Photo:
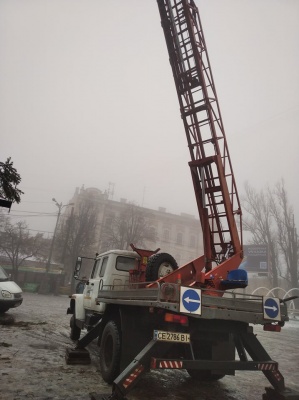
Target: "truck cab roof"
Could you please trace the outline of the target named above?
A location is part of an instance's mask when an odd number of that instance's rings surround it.
[[[107,255],[112,254],[123,256],[138,258],[139,260],[140,256],[134,251],[126,250],[113,249],[100,254],[95,258],[98,259],[102,257]]]

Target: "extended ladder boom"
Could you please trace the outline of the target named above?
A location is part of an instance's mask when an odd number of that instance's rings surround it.
[[[241,209],[230,158],[213,78],[198,10],[193,0],[157,0],[174,78],[189,149],[191,157],[190,166],[203,233],[206,272],[212,269],[212,262],[219,264],[233,255],[242,254],[241,217]]]

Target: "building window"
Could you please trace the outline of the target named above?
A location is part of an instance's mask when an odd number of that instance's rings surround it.
[[[169,241],[170,235],[169,230],[167,229],[165,229],[163,233],[163,238],[165,241]]]
[[[151,226],[149,229],[149,235],[148,239],[152,241],[156,241],[156,231],[155,227]]]
[[[113,223],[115,217],[114,213],[108,213],[110,214],[106,217],[105,222],[105,227],[111,227]]]
[[[183,235],[180,231],[178,234],[177,232],[177,243],[178,245],[182,245],[183,243]]]
[[[180,254],[177,254],[175,257],[176,263],[177,261],[178,266],[180,266],[181,262],[181,258]]]
[[[190,247],[193,247],[193,249],[196,245],[196,239],[194,235],[191,235],[190,238]]]

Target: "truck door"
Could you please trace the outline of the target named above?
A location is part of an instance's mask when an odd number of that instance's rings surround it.
[[[107,277],[105,277],[105,272],[107,265],[109,256],[105,256],[100,258],[96,261],[95,266],[93,269],[91,277],[89,280],[84,292],[84,308],[89,309],[100,312],[101,311],[100,307],[96,305],[96,300],[98,296],[98,291],[106,284]]]

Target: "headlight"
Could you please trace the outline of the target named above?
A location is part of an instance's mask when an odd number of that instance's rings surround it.
[[[5,298],[12,298],[13,296],[10,292],[6,290],[2,290],[1,294],[2,292],[2,297]]]

